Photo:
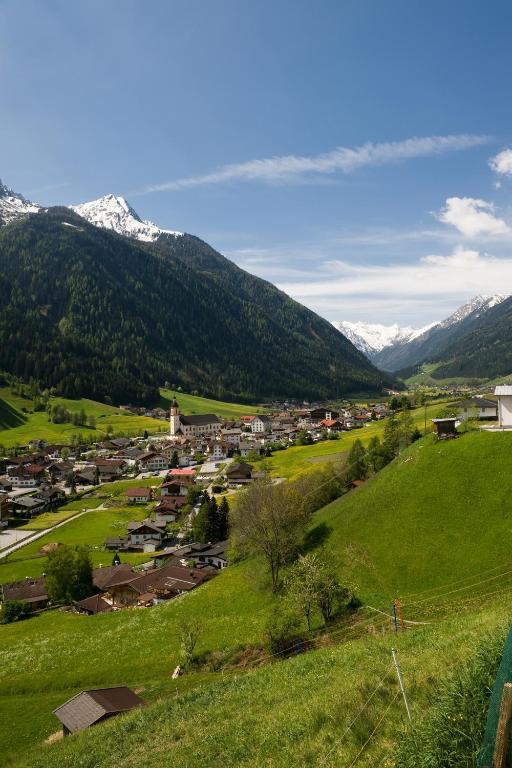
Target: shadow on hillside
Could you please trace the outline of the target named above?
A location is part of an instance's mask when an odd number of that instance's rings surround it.
[[[301,549],[302,555],[322,545],[329,537],[333,530],[333,528],[329,526],[324,522],[317,525],[307,532]]]
[[[6,401],[0,398],[0,428],[4,429],[8,429],[20,426],[26,422],[26,418],[21,413],[15,409]]]

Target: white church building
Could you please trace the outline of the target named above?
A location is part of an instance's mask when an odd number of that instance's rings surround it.
[[[192,438],[205,437],[209,437],[216,434],[221,428],[222,424],[220,420],[215,414],[193,415],[185,416],[181,415],[177,400],[174,398],[171,404],[170,413],[170,436]]]

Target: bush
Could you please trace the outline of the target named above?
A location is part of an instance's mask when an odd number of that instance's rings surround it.
[[[12,600],[4,603],[0,612],[0,624],[7,624],[27,618],[30,612],[30,606],[24,602]]]
[[[444,768],[469,768],[476,765],[476,760],[482,744],[490,694],[502,653],[504,640],[503,633],[485,637],[475,655],[447,680],[440,683],[432,693],[433,707],[427,717],[415,725],[414,731],[404,734],[393,768],[431,768],[438,766]]]
[[[292,650],[293,644],[301,639],[301,634],[299,630],[301,623],[301,617],[298,613],[292,606],[285,604],[285,600],[279,600],[271,614],[268,620],[265,631],[265,638],[269,651],[274,654],[281,654]]]

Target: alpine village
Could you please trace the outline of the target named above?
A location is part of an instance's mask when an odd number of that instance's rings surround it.
[[[0,5],[2,109],[0,205],[0,768],[512,768],[512,145],[505,73],[510,73],[510,9],[504,4],[377,3],[189,2],[11,0]]]

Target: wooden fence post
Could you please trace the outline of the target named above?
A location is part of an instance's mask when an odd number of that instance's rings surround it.
[[[512,683],[509,682],[504,685],[502,694],[499,718],[496,735],[493,763],[493,768],[507,768],[507,757],[509,749],[511,724],[512,720]]]

